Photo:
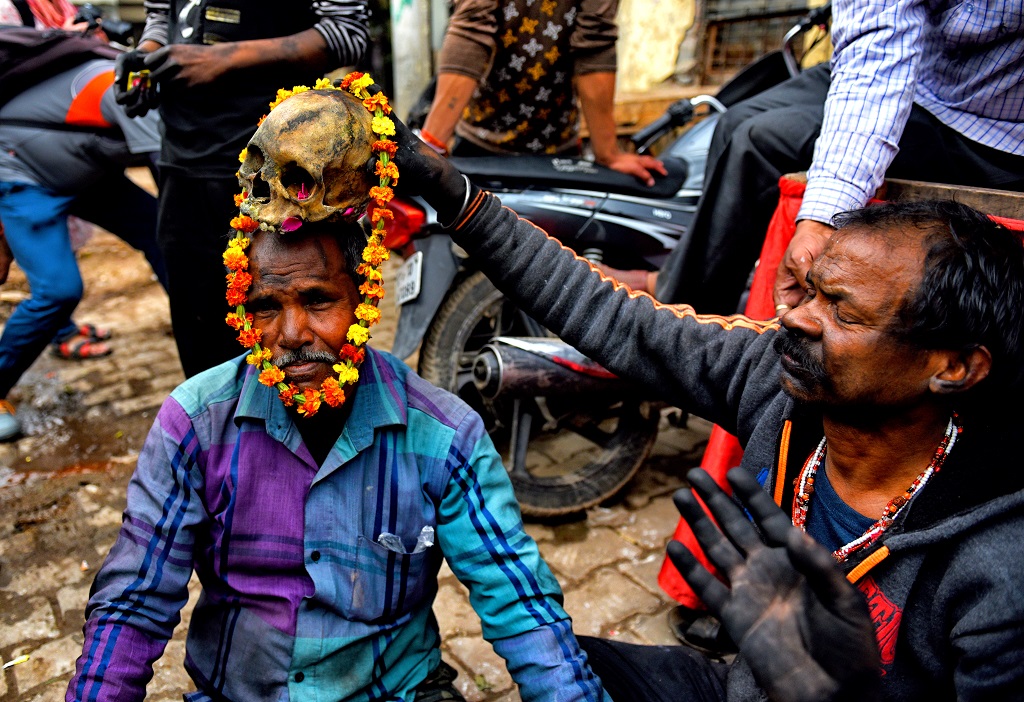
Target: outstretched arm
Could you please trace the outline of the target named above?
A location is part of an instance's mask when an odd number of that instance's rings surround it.
[[[703,469],[692,469],[687,478],[711,512],[719,527],[710,520],[688,489],[678,491],[673,498],[710,560],[727,576],[728,585],[713,577],[680,542],[669,543],[669,556],[696,593],[721,620],[762,687],[775,702],[837,702],[841,700],[869,702],[880,698],[880,662],[873,628],[864,599],[843,577],[829,552],[791,525],[788,517],[746,471],[734,468],[727,477],[744,509],[754,518],[752,524],[738,505],[720,489]]]

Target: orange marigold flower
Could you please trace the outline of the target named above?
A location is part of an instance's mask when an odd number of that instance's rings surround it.
[[[396,183],[399,177],[399,173],[396,163],[391,162],[384,164],[379,161],[376,165],[375,174],[380,177],[385,178],[383,177],[391,178],[392,183]]]
[[[360,263],[357,267],[357,273],[362,276],[368,281],[372,281],[379,282],[383,280],[383,273],[368,263]]]
[[[235,307],[242,305],[247,301],[247,297],[244,291],[236,288],[228,288],[226,295],[227,302],[230,306]]]
[[[285,406],[292,406],[295,402],[295,396],[298,392],[298,388],[293,384],[289,384],[286,390],[279,390],[279,398]]]
[[[366,349],[350,344],[344,344],[340,352],[340,358],[344,361],[350,361],[355,365],[361,364],[365,358]]]
[[[378,283],[370,281],[366,281],[360,285],[359,290],[360,293],[365,296],[377,299],[382,299],[385,294],[384,288]]]
[[[381,311],[376,307],[366,303],[361,303],[356,308],[354,312],[356,318],[365,321],[370,325],[376,324],[381,319]]]
[[[238,208],[247,197],[247,193],[248,192],[244,191],[240,193],[233,196],[235,206]]]
[[[375,225],[382,220],[394,220],[394,213],[390,209],[384,208],[373,208],[371,215],[371,222]]]
[[[262,337],[262,330],[257,328],[247,329],[241,330],[237,339],[244,347],[251,348],[260,342]]]
[[[344,403],[346,398],[344,391],[335,378],[329,377],[323,381],[321,387],[323,392],[324,400],[332,407],[337,407]]]
[[[384,207],[395,197],[392,188],[385,186],[374,186],[370,188],[369,194],[370,198],[376,202],[379,207]]]
[[[311,391],[306,393],[305,400],[298,406],[297,410],[299,414],[304,414],[308,417],[311,417],[316,414],[319,409],[321,402],[319,395],[319,393],[314,393]]]
[[[389,140],[382,140],[384,139],[375,141],[372,145],[373,152],[382,152],[387,153],[390,157],[394,156],[398,148],[398,146],[396,142]]]
[[[348,89],[351,84],[356,80],[362,77],[363,73],[356,71],[348,74],[342,79],[341,84],[341,88]]]
[[[375,267],[379,266],[384,261],[389,260],[389,251],[386,247],[379,245],[370,245],[364,248],[362,256],[364,261]]]
[[[235,330],[240,330],[244,326],[244,322],[243,318],[234,312],[230,312],[226,315],[225,322]]]
[[[243,270],[236,270],[227,274],[226,278],[228,282],[228,287],[244,291],[249,288],[253,280],[252,275]]]
[[[233,218],[230,222],[230,227],[248,234],[256,231],[259,227],[259,223],[254,220],[250,217],[246,215],[241,215]]]
[[[282,370],[275,366],[271,366],[271,367],[262,371],[258,377],[258,381],[265,386],[272,387],[284,380],[285,376]]]
[[[231,246],[226,249],[223,254],[223,262],[226,267],[234,271],[247,269],[248,265],[248,259],[244,251],[236,247]]]
[[[381,109],[384,115],[390,114],[392,110],[387,98],[382,91],[363,100],[363,104],[369,111],[374,112],[377,108]]]

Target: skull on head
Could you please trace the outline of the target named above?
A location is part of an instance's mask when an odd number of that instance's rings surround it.
[[[366,165],[372,155],[372,145],[375,138],[371,128],[371,115],[358,98],[342,90],[311,90],[295,94],[281,102],[264,120],[248,143],[245,158],[238,173],[240,184],[247,196],[241,207],[243,213],[273,228],[292,229],[304,222],[331,220],[353,221],[363,214],[369,201],[368,193],[372,183]]]

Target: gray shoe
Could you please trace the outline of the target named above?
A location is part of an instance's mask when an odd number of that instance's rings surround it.
[[[17,437],[23,432],[20,423],[15,414],[15,410],[12,404],[6,400],[0,400],[0,441],[9,441]]]

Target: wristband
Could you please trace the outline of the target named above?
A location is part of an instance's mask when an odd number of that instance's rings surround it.
[[[424,129],[418,129],[413,132],[429,146],[438,153],[445,157],[449,156],[448,148],[444,143]]]

